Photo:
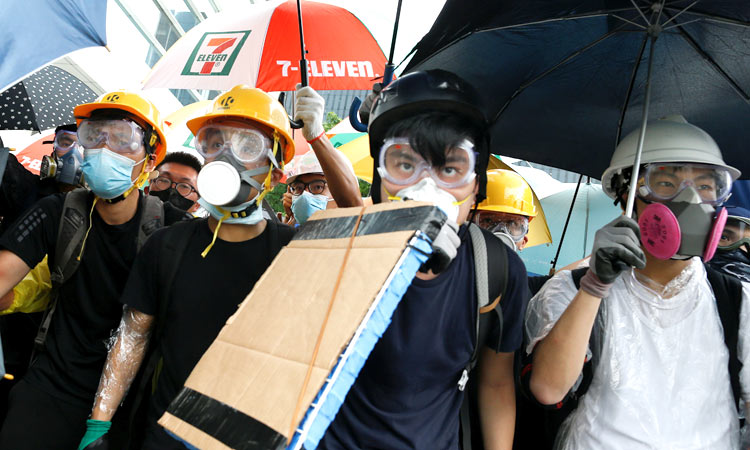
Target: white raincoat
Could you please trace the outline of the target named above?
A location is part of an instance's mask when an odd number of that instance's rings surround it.
[[[700,258],[693,258],[691,263],[670,285],[679,292],[670,298],[663,299],[637,281],[632,270],[624,272],[615,282],[608,297],[603,299],[594,327],[589,355],[593,358],[594,377],[587,392],[561,428],[556,448],[564,449],[738,449],[740,441],[736,407],[733,400],[728,371],[728,354],[714,297]],[[528,352],[547,335],[577,292],[569,270],[553,277],[530,302],[526,318],[526,331],[529,339]],[[750,284],[744,283],[738,347],[739,360],[746,364],[740,374],[742,402],[750,400],[750,364],[747,360],[750,349],[750,308],[746,305],[750,294]]]

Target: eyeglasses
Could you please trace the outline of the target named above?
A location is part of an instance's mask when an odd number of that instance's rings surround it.
[[[457,146],[446,151],[445,158],[445,164],[441,166],[434,166],[428,162],[415,150],[411,146],[407,137],[388,138],[382,146],[380,151],[378,172],[383,179],[398,185],[405,185],[410,184],[420,179],[425,171],[433,178],[438,186],[445,188],[453,188],[466,185],[474,179],[475,157],[474,146],[470,141],[465,140]]]
[[[81,147],[78,141],[77,133],[75,132],[64,130],[60,130],[55,136],[53,143],[53,148],[57,156],[62,156],[72,149]]]
[[[646,164],[639,190],[642,196],[649,200],[663,201],[675,199],[684,189],[691,187],[695,189],[703,203],[714,205],[720,204],[727,200],[731,192],[732,180],[731,175],[727,169],[719,166],[704,164],[675,163]]]
[[[289,184],[290,192],[294,195],[301,195],[306,189],[312,194],[318,195],[323,193],[326,187],[327,183],[325,180],[315,180],[308,183],[305,183],[301,181],[295,181]]]
[[[474,222],[480,227],[492,232],[504,232],[512,237],[514,241],[518,242],[522,240],[524,236],[528,233],[529,222],[527,216],[514,215],[510,215],[500,212],[485,210],[478,210],[474,218]]]
[[[215,158],[228,149],[240,162],[247,163],[255,162],[265,156],[273,159],[272,150],[272,140],[262,131],[251,126],[235,126],[208,124],[198,130],[195,141],[195,149],[206,158]]]
[[[186,197],[190,196],[194,191],[197,195],[197,190],[192,186],[188,183],[182,182],[177,183],[166,177],[161,176],[151,181],[152,189],[156,191],[161,191],[166,190],[174,186],[176,190],[181,196]]]
[[[138,153],[141,149],[143,142],[144,131],[139,125],[132,121],[127,119],[103,120],[95,120],[85,119],[79,124],[77,134],[78,140],[85,149],[101,148],[105,143],[112,151],[122,154],[131,154]]]

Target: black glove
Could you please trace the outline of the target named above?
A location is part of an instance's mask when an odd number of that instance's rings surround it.
[[[449,219],[444,224],[432,244],[433,252],[430,258],[425,262],[420,270],[426,272],[429,270],[436,274],[440,273],[446,269],[457,254],[457,251],[461,244],[461,241],[458,235],[458,225],[453,221]]]
[[[594,273],[602,283],[610,284],[614,282],[620,274],[630,266],[634,266],[643,269],[646,264],[645,256],[640,246],[640,231],[637,223],[631,218],[624,216],[620,216],[596,232],[590,263],[590,271]]]
[[[109,444],[108,435],[105,434],[94,441],[88,444],[83,450],[109,450]]]
[[[360,106],[358,111],[361,123],[367,125],[369,121],[370,112],[375,99],[379,94],[383,88],[383,83],[379,82],[374,84],[371,92],[367,96]]]

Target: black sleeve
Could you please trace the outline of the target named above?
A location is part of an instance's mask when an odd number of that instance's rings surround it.
[[[532,297],[537,294],[548,280],[552,278],[552,275],[540,275],[538,276],[533,276],[528,278],[528,285],[530,293],[529,296]]]
[[[8,230],[13,223],[18,220],[21,215],[34,206],[39,198],[38,189],[39,177],[28,171],[17,159],[15,155],[9,154],[5,171],[0,178],[0,231]]]
[[[29,267],[33,268],[43,259],[45,255],[50,254],[50,260],[53,260],[60,220],[64,203],[64,194],[58,194],[43,198],[12,224],[0,238],[0,248],[8,250],[20,257]]]
[[[503,318],[502,337],[499,348],[493,348],[499,352],[514,352],[521,346],[523,335],[523,324],[526,306],[529,296],[527,277],[525,266],[519,256],[514,251],[508,251],[508,279],[505,293],[500,301]],[[493,325],[488,335],[489,342],[497,342],[499,328],[497,320],[493,318]]]
[[[154,316],[158,315],[159,303],[158,292],[159,272],[158,267],[163,263],[160,259],[164,239],[170,228],[166,227],[156,231],[147,240],[137,255],[120,299],[121,303],[149,315]]]

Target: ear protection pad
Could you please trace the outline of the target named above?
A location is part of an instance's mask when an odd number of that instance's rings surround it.
[[[668,207],[660,203],[650,203],[643,211],[640,215],[638,222],[641,234],[641,241],[645,249],[654,256],[659,259],[665,260],[669,259],[676,254],[680,247],[681,239],[681,232],[677,218]]]

